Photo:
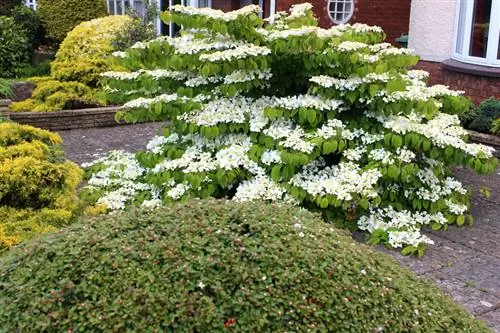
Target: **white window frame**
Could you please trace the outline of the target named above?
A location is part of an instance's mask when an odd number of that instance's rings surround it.
[[[199,6],[199,0],[180,0],[182,6],[190,6],[198,8]],[[173,0],[157,0],[158,6],[161,11],[161,7],[162,1],[168,1],[168,6],[169,8],[173,6],[174,2]],[[174,37],[174,33],[175,33],[174,29],[174,25],[170,24],[169,27],[169,34],[167,34],[171,37]],[[161,21],[159,18],[157,24],[157,29],[159,35],[161,32]],[[206,8],[212,8],[212,0],[208,0],[207,3],[208,3],[208,7]]]
[[[472,31],[472,27],[474,11],[474,5],[476,0],[457,0],[456,5],[456,10],[454,32],[453,48],[452,55],[454,59],[462,62],[481,65],[485,66],[500,67],[500,59],[498,59],[498,53],[500,34],[500,0],[492,0],[491,17],[490,15],[488,38],[487,53],[485,58],[477,57],[469,55]],[[460,41],[462,44],[462,53],[457,52],[457,46],[459,42],[459,28],[463,29],[463,35]],[[464,6],[465,14],[462,22],[460,22],[460,12],[461,6]]]
[[[36,11],[37,9],[37,1],[35,0],[25,0],[25,5],[30,8],[31,8]]]
[[[328,0],[327,5],[327,12],[330,19],[334,24],[344,24],[348,22],[352,17],[354,13],[355,1],[353,0]],[[347,14],[344,18],[344,19],[340,21],[336,19],[336,14],[339,14],[337,13]],[[344,5],[344,10],[340,12],[337,12],[337,4],[339,3],[343,3]],[[347,13],[345,10],[345,4],[348,4],[346,3],[350,3],[350,9]],[[333,2],[335,5],[335,11],[332,12],[330,9],[330,6]]]

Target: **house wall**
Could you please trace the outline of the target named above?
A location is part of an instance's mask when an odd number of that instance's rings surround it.
[[[409,26],[409,48],[413,49],[420,55],[422,60],[431,61],[442,61],[451,57],[452,53],[456,7],[456,0],[437,1],[435,0],[419,0],[411,2],[411,16]]]
[[[409,30],[410,14],[410,4],[412,3],[423,1],[421,0],[357,0],[356,9],[353,19],[354,22],[364,23],[371,25],[381,26],[387,35],[387,41],[393,43],[394,43],[394,39],[404,34],[408,34]],[[435,0],[423,0],[426,1],[437,1]]]
[[[354,0],[355,6],[354,15],[349,23],[362,23],[379,26],[383,28],[387,35],[387,41],[392,42],[402,34],[407,34],[409,30],[410,10],[410,6],[411,0]],[[313,5],[313,9],[319,20],[320,26],[327,28],[333,25],[328,15],[327,8],[328,0],[277,0],[277,11],[286,11],[294,4],[298,3],[309,2]]]
[[[428,71],[430,73],[429,84],[443,84],[450,87],[451,89],[465,91],[464,96],[469,96],[474,103],[478,104],[485,99],[492,97],[500,98],[500,78],[498,77],[467,73],[447,68],[440,62],[426,61],[424,60],[419,62],[416,68]]]

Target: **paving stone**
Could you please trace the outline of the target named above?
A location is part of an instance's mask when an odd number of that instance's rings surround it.
[[[489,324],[492,328],[494,332],[499,333],[500,333],[500,309],[497,309],[497,310],[490,312],[487,313],[478,317],[480,319],[484,321]]]

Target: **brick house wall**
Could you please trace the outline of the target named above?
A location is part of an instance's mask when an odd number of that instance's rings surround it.
[[[370,25],[376,25],[383,28],[387,35],[387,41],[394,43],[394,39],[409,32],[409,27],[411,0],[354,0],[355,7],[354,14],[349,23],[364,23]],[[320,26],[327,28],[333,25],[328,15],[327,6],[329,1],[325,0],[277,0],[277,11],[287,11],[293,4],[307,2],[312,3],[314,11],[319,20]]]
[[[455,90],[460,90],[465,92],[464,96],[469,96],[476,105],[480,103],[485,99],[492,97],[500,98],[500,76],[487,76],[483,74],[473,74],[450,68],[445,65],[446,63],[427,61],[420,61],[415,68],[424,70],[430,73],[429,84],[443,84]]]
[[[354,23],[356,22],[379,26],[383,28],[387,35],[387,41],[394,43],[394,39],[409,32],[410,6],[411,0],[354,0],[355,7],[353,16],[349,23]],[[329,17],[327,9],[328,0],[276,0],[276,11],[288,11],[292,5],[307,2],[312,3],[314,12],[319,21],[320,27],[330,28],[333,24]],[[212,8],[227,11],[234,10],[240,8],[240,0],[212,0]],[[268,18],[270,6],[269,0],[264,0],[264,16]]]

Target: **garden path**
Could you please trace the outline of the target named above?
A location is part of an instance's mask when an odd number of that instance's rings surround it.
[[[380,251],[390,254],[421,277],[433,281],[476,316],[484,320],[493,328],[494,332],[500,333],[500,180],[499,169],[493,176],[480,176],[469,170],[458,168],[455,172],[457,177],[465,185],[474,189],[472,212],[476,220],[473,227],[451,227],[445,232],[429,232],[429,236],[435,241],[435,245],[429,247],[424,258],[407,257],[401,256],[398,252],[380,247]],[[69,158],[78,163],[88,162],[112,149],[121,149],[132,152],[145,148],[149,139],[160,131],[162,123],[148,123],[108,128],[80,129],[68,131],[60,131]],[[489,188],[491,195],[488,199],[478,191],[485,186]]]

